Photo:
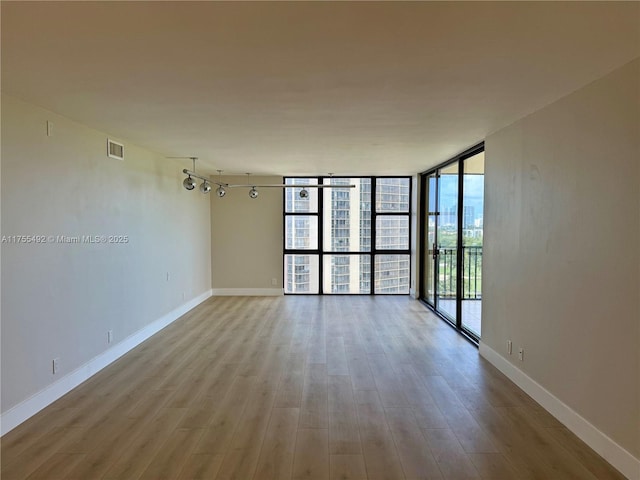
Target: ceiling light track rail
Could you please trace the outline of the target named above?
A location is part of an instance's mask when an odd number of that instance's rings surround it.
[[[216,184],[218,185],[227,187],[229,185],[225,183],[221,183],[214,181],[210,180],[210,178],[202,176],[193,171],[187,169],[183,169],[183,173],[190,176],[207,182]]]
[[[259,184],[250,182],[250,173],[247,173],[247,184],[231,184],[219,181],[211,180],[211,178],[200,175],[195,171],[195,164],[198,157],[166,157],[177,159],[185,158],[193,161],[193,170],[183,169],[182,172],[188,177],[183,180],[183,187],[190,191],[195,189],[196,185],[195,178],[203,181],[199,189],[204,194],[209,193],[212,189],[211,184],[217,185],[216,194],[221,198],[225,196],[227,188],[250,188],[249,197],[253,199],[257,198],[259,194],[257,188],[300,188],[299,195],[303,199],[309,197],[309,189],[321,189],[328,188],[343,189],[356,188],[355,184],[342,185],[324,184],[311,184],[307,185],[295,184]],[[222,170],[217,170],[219,179],[221,178]]]
[[[264,188],[292,188],[315,189],[326,188],[343,189],[356,188],[356,185],[320,185],[286,184],[252,184],[246,185],[248,184],[226,184],[225,186],[229,188],[249,187]]]

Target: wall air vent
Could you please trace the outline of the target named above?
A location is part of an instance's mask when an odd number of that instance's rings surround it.
[[[108,157],[120,160],[124,160],[124,145],[113,141],[108,138],[107,143],[108,150],[107,148]]]

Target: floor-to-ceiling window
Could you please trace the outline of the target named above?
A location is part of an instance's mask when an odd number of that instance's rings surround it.
[[[484,145],[481,144],[441,165],[422,174],[421,215],[420,223],[421,235],[421,267],[420,298],[459,330],[476,340],[481,337],[482,259],[484,192]]]
[[[461,326],[479,339],[481,335],[482,269],[483,235],[484,187],[484,150],[462,159],[462,186],[463,190],[462,199],[462,229],[461,242],[462,254],[461,276],[462,281],[461,314]]]
[[[285,293],[328,294],[408,294],[410,285],[410,256],[409,245],[411,177],[286,177],[285,183],[296,187],[284,188],[284,263]],[[322,188],[307,188],[308,196],[299,196],[305,185],[318,185]]]

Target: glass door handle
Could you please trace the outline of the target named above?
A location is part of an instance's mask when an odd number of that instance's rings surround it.
[[[433,259],[436,259],[439,254],[439,250],[436,248],[436,244],[434,243],[432,247],[433,249],[432,248],[433,255]]]

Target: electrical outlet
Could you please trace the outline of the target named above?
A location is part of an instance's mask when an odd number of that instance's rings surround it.
[[[512,355],[512,342],[513,341],[509,340],[507,342],[507,351],[509,355]]]
[[[170,272],[167,272],[166,275],[166,281],[169,282],[170,280]]]
[[[112,343],[113,339],[113,330],[108,330],[107,333],[107,341],[109,344]]]
[[[524,348],[520,347],[522,348],[519,348],[519,360],[522,361],[524,360]]]
[[[46,124],[46,132],[48,137],[54,136],[53,135],[53,122],[49,121],[47,121]]]
[[[185,301],[186,299],[186,292],[182,292],[182,300]]]
[[[271,279],[271,283],[273,286],[277,286],[278,282],[277,281],[277,277],[276,279],[275,277]]]
[[[59,358],[54,358],[52,362],[52,372],[54,375],[58,373],[59,372],[60,364],[60,358],[58,357]]]

